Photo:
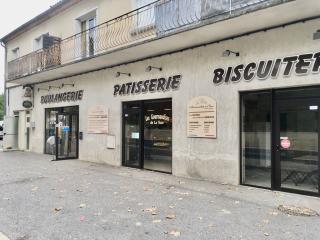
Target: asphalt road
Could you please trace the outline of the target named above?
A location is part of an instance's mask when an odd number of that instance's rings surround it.
[[[125,168],[118,168],[109,166],[78,161],[71,161],[51,162],[50,157],[28,153],[16,152],[6,153],[0,152],[0,232],[11,240],[77,240],[174,239],[204,240],[211,239],[277,239],[319,239],[320,225],[320,217],[298,217],[285,214],[277,210],[278,204],[289,204],[313,208],[319,212],[320,203],[318,198],[296,195],[240,186],[221,185],[208,182],[179,178],[164,174]]]

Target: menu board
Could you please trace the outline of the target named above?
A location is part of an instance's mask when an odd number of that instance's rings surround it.
[[[101,105],[99,105],[89,108],[88,113],[88,123],[87,132],[91,134],[107,134],[108,132],[108,109],[105,107]]]
[[[190,101],[188,105],[187,132],[187,136],[191,138],[217,138],[217,126],[216,121],[217,111],[217,105],[215,100],[209,97],[205,96],[201,96],[194,98]]]

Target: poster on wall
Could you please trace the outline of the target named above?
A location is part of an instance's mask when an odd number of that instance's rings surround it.
[[[205,96],[200,96],[190,100],[188,105],[187,128],[187,136],[191,138],[217,138],[217,126],[216,121],[217,111],[217,105],[215,100],[209,97]]]
[[[88,113],[88,127],[87,132],[90,134],[107,134],[108,132],[108,110],[105,106],[99,105],[89,108]]]

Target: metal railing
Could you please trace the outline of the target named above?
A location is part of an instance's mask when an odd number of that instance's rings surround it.
[[[46,49],[36,51],[8,63],[8,79],[11,80],[16,78],[25,76],[67,63],[91,57],[112,50],[139,42],[144,40],[156,38],[168,34],[181,28],[200,23],[204,20],[227,14],[232,14],[234,11],[244,9],[250,6],[261,3],[266,2],[271,0],[159,0],[155,2],[130,12],[92,28],[55,43]]]

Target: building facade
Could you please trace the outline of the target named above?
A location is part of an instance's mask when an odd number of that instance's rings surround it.
[[[171,0],[149,1],[79,1],[70,0],[60,2],[45,13],[37,17],[3,38],[6,50],[6,95],[5,150],[17,149],[45,154],[52,154],[56,160],[75,159],[160,171],[176,175],[236,185],[240,184],[315,195],[319,196],[320,163],[319,159],[320,53],[319,18],[320,2],[311,0],[307,3],[301,0],[291,1],[262,0],[258,1]]]

